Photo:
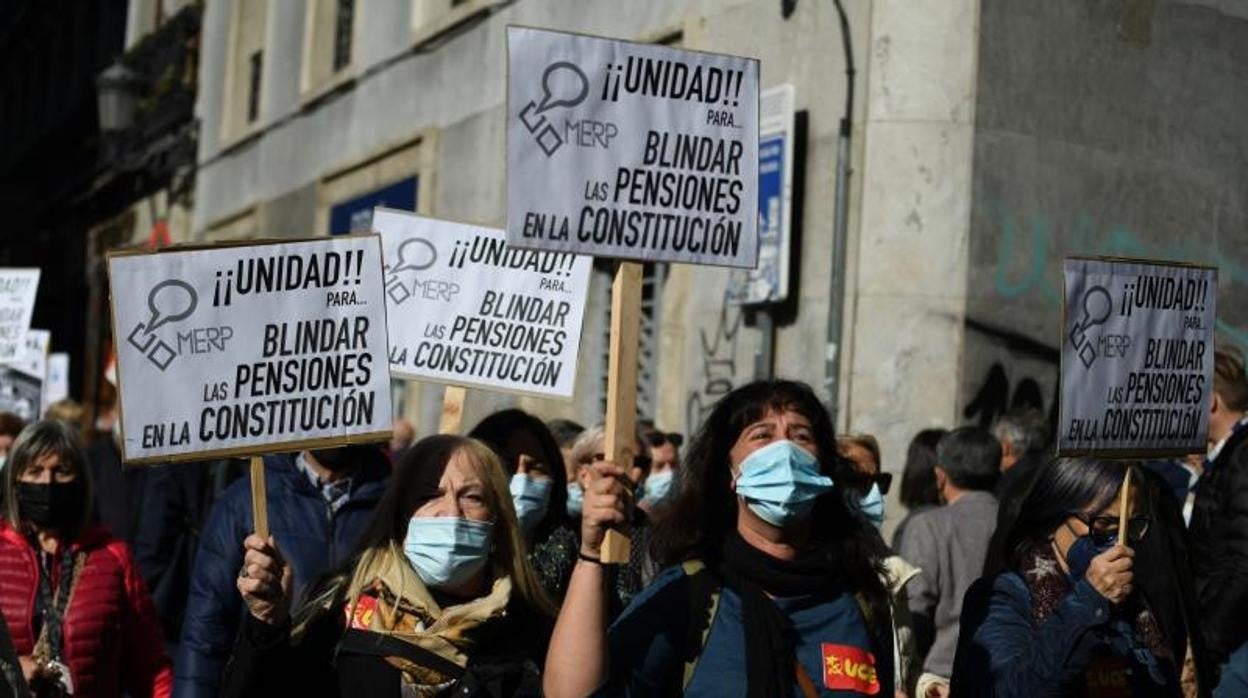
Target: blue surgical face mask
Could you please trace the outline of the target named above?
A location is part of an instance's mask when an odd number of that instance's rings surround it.
[[[488,561],[492,545],[492,523],[452,517],[414,517],[410,519],[403,552],[426,586],[436,588],[453,587],[465,582],[480,572]]]
[[[877,529],[881,528],[885,517],[885,501],[877,483],[873,483],[871,489],[860,499],[859,504],[860,509],[863,514]]]
[[[1116,543],[1116,537],[1112,537],[1100,545],[1094,542],[1091,536],[1086,535],[1077,538],[1068,549],[1066,553],[1066,561],[1069,572],[1069,578],[1072,583],[1076,583],[1085,577],[1093,558],[1112,548]]]
[[[833,489],[834,484],[832,479],[820,473],[818,462],[814,456],[787,439],[774,442],[755,451],[742,461],[736,481],[736,491],[755,514],[772,525],[781,527],[808,517],[813,509],[817,497]]]
[[[654,506],[664,500],[670,492],[674,473],[671,469],[666,471],[648,476],[644,484],[644,493],[641,502],[649,506]]]
[[[547,479],[538,480],[517,472],[511,478],[509,488],[522,532],[527,536],[533,532],[544,517],[548,508],[550,497],[551,481]]]
[[[583,491],[579,483],[569,483],[567,486],[567,511],[570,516],[575,517],[580,517],[582,513],[583,501]]]

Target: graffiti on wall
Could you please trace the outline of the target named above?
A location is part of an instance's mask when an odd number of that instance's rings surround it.
[[[699,351],[698,360],[701,370],[695,374],[700,386],[689,393],[686,405],[686,429],[691,432],[699,427],[716,402],[733,389],[737,373],[736,361],[738,337],[742,324],[742,314],[739,307],[729,304],[726,299],[721,306],[717,321],[710,331],[704,325],[699,331]]]
[[[1123,225],[1100,226],[1087,214],[1078,214],[1069,218],[1069,227],[1059,231],[1047,216],[1035,215],[1023,222],[998,199],[991,199],[987,204],[996,235],[996,257],[993,279],[994,292],[1002,299],[1009,300],[1026,297],[1037,297],[1054,307],[1061,308],[1061,254],[1070,254],[1164,259],[1206,264],[1219,267],[1219,285],[1238,288],[1231,295],[1248,294],[1248,260],[1237,258],[1240,247],[1210,247],[1180,235],[1173,236],[1162,243],[1151,241]],[[1248,327],[1237,326],[1224,317],[1217,320],[1217,329],[1239,346],[1248,346]]]

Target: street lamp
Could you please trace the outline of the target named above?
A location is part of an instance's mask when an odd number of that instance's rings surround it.
[[[100,131],[105,132],[113,132],[125,130],[133,124],[137,100],[136,88],[138,83],[138,75],[127,68],[120,62],[116,62],[100,74],[96,81]]]

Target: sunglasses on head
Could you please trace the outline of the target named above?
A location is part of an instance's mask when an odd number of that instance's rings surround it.
[[[1099,545],[1105,545],[1120,541],[1119,520],[1117,516],[1100,515],[1093,518],[1080,512],[1071,512],[1070,516],[1082,522],[1088,529],[1093,542]],[[1127,541],[1138,542],[1145,536],[1151,524],[1151,518],[1142,514],[1128,519],[1127,528]]]
[[[657,431],[647,432],[645,437],[650,446],[656,448],[663,446],[669,443],[678,448],[683,445],[683,435],[676,433],[665,433]]]
[[[857,489],[865,491],[869,490],[872,484],[877,484],[882,495],[887,495],[891,487],[893,479],[893,474],[888,472],[883,472],[876,474],[855,473],[849,480],[849,484]]]

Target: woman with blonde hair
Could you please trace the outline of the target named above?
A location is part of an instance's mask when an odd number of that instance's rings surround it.
[[[355,555],[314,587],[293,615],[288,612],[291,572],[271,539],[249,536],[237,586],[250,611],[226,676],[224,695],[379,696],[489,695],[494,696],[540,695],[540,674],[554,611],[529,563],[501,464],[488,446],[468,438],[444,435],[423,439],[404,453]]]

